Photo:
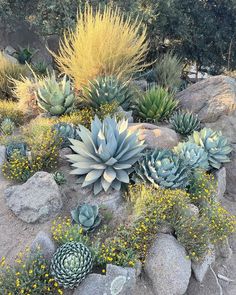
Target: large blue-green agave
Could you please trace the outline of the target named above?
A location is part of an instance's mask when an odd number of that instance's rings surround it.
[[[117,122],[116,118],[106,117],[102,123],[97,117],[91,122],[91,131],[80,125],[78,133],[81,139],[81,140],[70,139],[72,144],[71,147],[75,154],[69,155],[67,156],[74,169],[71,173],[79,176],[79,183],[82,183],[82,187],[87,187],[92,186],[95,196],[102,191],[108,191],[109,187],[119,191],[122,183],[129,183],[129,175],[132,171],[132,167],[139,159],[144,148],[143,142],[139,141],[137,133],[130,133],[128,130],[128,120],[123,119]]]

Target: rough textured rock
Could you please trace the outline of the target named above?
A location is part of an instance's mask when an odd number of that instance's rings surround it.
[[[220,116],[229,114],[236,109],[236,81],[232,78],[225,76],[222,75],[218,76],[214,76],[197,83],[178,93],[177,97],[180,101],[180,105],[184,108],[189,110],[199,115],[199,119],[203,122],[214,122],[218,120]]]
[[[209,123],[205,125],[214,130],[221,130],[223,135],[229,140],[232,145],[233,149],[233,150],[230,156],[231,160],[231,162],[224,165],[226,169],[226,193],[232,200],[236,201],[236,187],[235,183],[236,175],[236,111],[229,116],[224,115],[217,121],[213,123]]]
[[[22,220],[28,223],[40,222],[44,222],[50,219],[56,215],[60,210],[62,206],[61,192],[52,175],[46,172],[37,172],[25,183],[21,185],[18,185],[7,188],[4,192],[5,198],[8,206],[14,213],[17,216]]]
[[[140,90],[145,91],[147,90],[148,86],[148,84],[146,80],[144,79],[140,80],[134,80],[133,82],[134,86],[138,87]]]
[[[2,169],[1,169],[3,164],[5,161],[5,156],[6,150],[5,146],[0,146],[0,181],[3,180]]]
[[[210,247],[209,252],[210,253],[207,253],[203,260],[199,262],[192,262],[192,269],[195,277],[197,281],[202,282],[208,270],[210,265],[215,262],[215,254],[214,247]]]
[[[228,238],[226,239],[217,245],[216,248],[217,256],[219,256],[226,259],[230,259],[233,253],[233,251],[230,246]]]
[[[217,182],[217,196],[218,200],[221,200],[224,196],[226,189],[226,171],[225,167],[222,167],[222,168],[218,170],[215,174],[215,178]]]
[[[136,280],[137,276],[135,268],[124,268],[112,265],[107,265],[107,270],[106,275],[95,274],[91,274],[87,276],[87,277],[81,284],[74,292],[73,295],[105,295],[103,294],[110,295],[129,295],[134,294],[134,290],[136,285]]]
[[[132,123],[134,124],[129,124],[129,130],[132,131],[139,131],[139,138],[140,140],[144,140],[146,145],[150,148],[169,148],[171,149],[179,143],[180,139],[177,133],[173,130],[167,127],[162,127],[147,123]]]
[[[187,289],[191,274],[191,261],[186,258],[187,255],[185,250],[173,236],[165,234],[159,234],[158,237],[150,249],[146,259],[146,262],[144,268],[146,274],[152,283],[154,294],[159,295],[180,295],[185,293]]]
[[[56,250],[56,246],[55,244],[50,238],[46,232],[40,231],[35,238],[31,245],[30,249],[32,253],[37,251],[38,249],[39,248],[43,255],[47,260],[51,260],[51,259],[53,255]]]

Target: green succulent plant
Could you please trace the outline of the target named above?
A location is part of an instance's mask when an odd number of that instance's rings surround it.
[[[71,147],[76,154],[70,155],[67,156],[72,165],[75,169],[71,173],[79,176],[79,183],[82,183],[82,187],[92,186],[95,195],[96,195],[103,190],[108,191],[109,187],[119,191],[122,183],[129,183],[129,175],[135,162],[141,157],[141,153],[144,148],[143,142],[138,141],[138,136],[136,132],[132,133],[128,132],[128,120],[122,119],[117,122],[116,118],[106,117],[103,122],[99,120],[96,115],[91,124],[91,131],[81,125],[80,127],[79,135],[82,140],[76,140],[70,139],[72,144]]]
[[[78,224],[86,231],[91,231],[95,230],[95,228],[99,226],[101,222],[101,218],[99,214],[99,209],[97,205],[96,205],[82,204],[84,205],[77,206],[77,208],[71,211],[72,221]]]
[[[147,152],[147,153],[138,163],[135,167],[135,172],[132,179],[136,182],[142,181],[151,183],[157,187],[161,186],[162,187],[175,189],[176,188],[185,188],[188,183],[189,170],[183,161],[175,154],[171,150],[163,149],[155,149],[157,150]]]
[[[196,131],[200,129],[200,122],[197,115],[196,115],[189,112],[178,111],[180,112],[176,112],[170,119],[170,122],[174,130],[180,134],[185,136],[189,135],[193,133],[193,131]]]
[[[56,124],[51,128],[56,131],[58,136],[62,139],[62,144],[60,145],[64,148],[69,146],[70,144],[69,138],[75,139],[79,138],[78,133],[76,127],[72,124],[61,122]]]
[[[27,147],[26,143],[20,142],[11,142],[6,145],[6,159],[9,161],[13,154],[17,152],[19,155],[25,157],[27,154]]]
[[[100,77],[94,80],[90,81],[88,86],[84,88],[84,92],[83,97],[84,101],[89,105],[94,108],[98,108],[102,105],[107,103],[111,103],[115,101],[125,110],[129,107],[132,100],[133,93],[128,82],[124,82],[119,80],[115,77],[111,76],[106,76],[104,77]]]
[[[153,87],[145,93],[138,101],[136,107],[137,112],[140,117],[145,120],[155,122],[164,120],[170,117],[175,109],[176,109],[178,105],[178,101],[173,98],[172,94],[168,93],[164,88],[158,87]]]
[[[65,288],[73,288],[79,285],[81,282],[92,269],[93,263],[92,255],[90,251],[84,244],[76,242],[68,242],[58,248],[56,252],[55,252],[51,261],[51,273],[55,280],[61,285]]]
[[[209,164],[212,168],[219,169],[222,165],[224,163],[230,162],[230,158],[228,156],[232,150],[232,148],[229,143],[227,139],[224,137],[220,131],[213,131],[212,129],[208,128],[203,128],[203,129],[198,132],[199,131],[194,131],[192,135],[189,137],[189,141],[194,143],[203,148],[206,152],[208,156],[208,160]]]
[[[40,108],[54,116],[59,116],[71,112],[73,108],[75,100],[75,96],[72,89],[70,82],[65,75],[61,81],[57,82],[56,77],[54,71],[52,74],[47,76],[44,81],[43,85],[39,87],[36,93],[37,97],[37,101]]]
[[[64,173],[60,171],[57,171],[53,174],[54,178],[54,179],[58,185],[61,185],[66,183],[66,179]]]
[[[5,118],[2,122],[0,126],[1,132],[5,135],[12,135],[15,129],[15,123],[9,118]]]
[[[184,143],[180,143],[175,147],[174,148],[174,152],[184,161],[186,166],[187,166],[191,169],[201,169],[206,170],[209,168],[208,157],[208,156],[205,150],[201,147],[194,143],[188,142],[182,142]]]

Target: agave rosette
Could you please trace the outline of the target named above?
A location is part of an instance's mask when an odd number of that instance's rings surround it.
[[[143,142],[139,141],[136,131],[132,133],[128,131],[128,120],[123,119],[117,122],[116,118],[106,117],[102,123],[96,116],[91,125],[91,131],[82,126],[79,126],[80,130],[78,132],[81,140],[70,139],[72,144],[71,147],[75,154],[69,155],[67,156],[70,162],[72,162],[72,167],[75,168],[71,173],[79,176],[79,183],[82,183],[82,187],[92,187],[95,195],[102,191],[108,191],[109,187],[119,191],[122,183],[129,183],[129,175],[132,170],[132,166],[138,161],[144,148]]]

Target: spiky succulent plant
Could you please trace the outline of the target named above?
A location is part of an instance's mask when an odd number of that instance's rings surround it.
[[[125,110],[129,107],[133,96],[132,91],[128,82],[124,82],[119,80],[115,77],[111,76],[106,76],[104,77],[100,77],[94,80],[90,81],[88,86],[84,88],[84,93],[83,98],[86,103],[94,108],[98,108],[102,105],[107,103],[111,103],[115,101]]]
[[[91,270],[93,265],[92,259],[92,255],[90,251],[84,244],[76,242],[68,242],[58,248],[53,257],[51,261],[51,273],[55,280],[61,285],[66,288],[73,288],[79,285],[81,282]]]
[[[75,169],[71,173],[79,176],[79,183],[82,183],[82,187],[92,186],[95,195],[103,190],[108,191],[109,187],[119,191],[122,183],[129,183],[129,175],[135,162],[141,157],[141,153],[144,148],[143,142],[138,141],[138,136],[136,132],[132,133],[128,132],[128,120],[123,119],[117,122],[116,118],[106,117],[102,123],[95,115],[95,119],[91,122],[91,131],[82,126],[79,126],[80,129],[79,134],[81,140],[76,140],[70,139],[72,144],[71,147],[76,154],[70,155],[67,156],[72,165]]]
[[[12,135],[12,134],[14,131],[15,127],[15,123],[9,118],[5,118],[2,122],[0,126],[0,128],[1,132],[5,135]]]
[[[203,129],[198,132],[199,131],[194,131],[192,135],[189,137],[189,141],[194,143],[203,148],[206,152],[208,156],[208,160],[209,164],[212,168],[219,169],[222,165],[224,163],[230,162],[230,158],[228,156],[232,150],[232,148],[229,143],[227,139],[224,137],[220,131],[213,131],[212,129],[208,128],[203,128]]]
[[[66,183],[66,179],[64,173],[61,171],[57,171],[53,174],[54,178],[54,179],[58,185],[61,185]]]
[[[157,149],[153,151],[149,151],[138,163],[135,167],[135,172],[133,178],[135,182],[143,181],[151,183],[158,187],[159,186],[167,188],[183,188],[187,186],[188,182],[189,170],[183,161],[175,154],[171,151],[166,149]]]
[[[176,112],[170,119],[170,122],[174,130],[180,134],[186,136],[192,134],[194,130],[195,131],[200,129],[200,122],[197,115],[190,113],[192,112],[188,112],[178,111],[180,112]]]
[[[179,156],[185,163],[190,169],[196,169],[198,168],[206,170],[209,168],[208,157],[208,156],[205,150],[201,147],[194,143],[188,142],[182,142],[184,143],[180,143],[175,147],[174,148],[174,152],[179,155]]]
[[[159,121],[161,121],[170,117],[177,106],[178,105],[178,101],[173,98],[172,94],[169,93],[164,89],[160,87],[153,87],[150,89],[138,100],[136,108],[138,114],[142,119],[154,122]]]
[[[13,154],[17,152],[20,156],[26,156],[27,154],[27,145],[23,142],[11,142],[6,145],[6,159],[9,161]]]
[[[37,102],[40,108],[54,116],[57,116],[68,113],[73,109],[75,98],[70,82],[65,75],[62,80],[58,82],[54,72],[46,77],[43,84],[39,86],[36,94],[37,96]]]
[[[76,223],[80,225],[85,231],[92,231],[97,227],[98,227],[101,222],[101,218],[99,214],[99,209],[97,205],[94,205],[85,204],[77,206],[77,208],[71,211],[72,220]]]
[[[58,137],[59,136],[62,140],[62,144],[60,145],[64,148],[69,146],[70,144],[69,138],[76,139],[78,138],[78,133],[76,127],[72,124],[61,122],[54,125],[53,125],[52,129],[56,131]]]

